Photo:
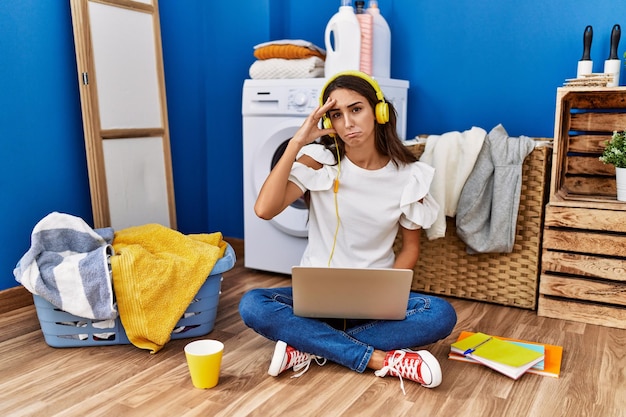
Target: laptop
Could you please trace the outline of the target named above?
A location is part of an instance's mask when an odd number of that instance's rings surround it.
[[[405,318],[414,270],[406,269],[376,268],[348,268],[326,267],[294,266],[292,270],[293,305],[295,315],[304,317],[323,318],[400,320]]]

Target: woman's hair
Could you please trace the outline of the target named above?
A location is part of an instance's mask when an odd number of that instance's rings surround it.
[[[414,162],[418,159],[406,147],[398,136],[396,128],[397,118],[396,110],[392,103],[387,101],[389,108],[389,122],[382,124],[376,122],[375,131],[375,146],[378,152],[390,158],[394,165],[406,164]],[[374,87],[367,80],[357,76],[351,75],[341,75],[331,82],[325,89],[322,102],[326,102],[331,92],[337,89],[349,89],[365,97],[369,103],[374,113],[376,106],[379,102]],[[331,136],[325,135],[319,141],[336,156],[335,146],[337,146],[341,158],[343,158],[345,153],[344,143],[340,140],[336,141]]]

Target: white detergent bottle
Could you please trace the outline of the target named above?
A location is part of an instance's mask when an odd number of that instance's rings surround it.
[[[391,50],[391,34],[389,26],[387,22],[380,12],[377,0],[370,0],[368,6],[367,12],[373,16],[373,37],[372,70],[372,76],[378,78],[391,78],[390,66]]]
[[[328,78],[339,72],[349,70],[359,70],[360,66],[360,49],[361,45],[360,34],[360,26],[350,0],[342,0],[342,4],[337,13],[331,18],[326,27],[325,34],[325,46],[326,50],[325,69],[325,76]]]

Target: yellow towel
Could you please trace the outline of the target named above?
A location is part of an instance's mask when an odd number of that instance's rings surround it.
[[[154,354],[169,341],[173,330],[198,291],[210,273],[218,259],[222,257],[227,246],[220,233],[185,235],[156,223],[116,230],[113,242],[115,254],[111,259],[114,289],[121,321],[131,343],[139,348],[148,349]]]

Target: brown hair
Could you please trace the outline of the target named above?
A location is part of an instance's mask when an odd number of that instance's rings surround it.
[[[377,151],[390,158],[394,165],[407,164],[417,161],[417,159],[406,147],[398,136],[396,128],[397,118],[397,114],[395,108],[392,103],[387,101],[389,108],[389,122],[382,124],[376,122],[375,133],[375,146]],[[349,89],[365,97],[369,103],[374,112],[379,100],[376,95],[376,91],[370,82],[363,78],[353,75],[346,74],[338,77],[327,85],[322,98],[322,102],[326,102],[331,92],[337,89]],[[335,141],[331,136],[322,136],[320,142],[336,156],[335,143],[337,143],[340,157],[343,158],[345,151],[343,140]]]

